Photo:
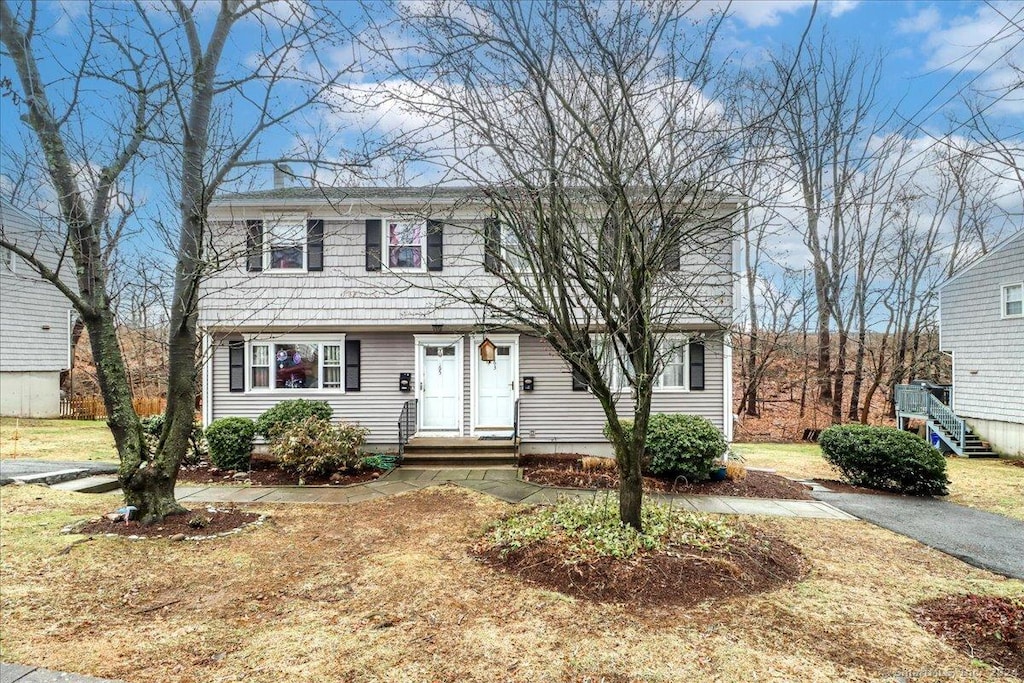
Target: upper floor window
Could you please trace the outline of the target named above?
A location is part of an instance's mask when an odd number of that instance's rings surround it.
[[[1024,284],[1014,284],[1002,286],[1002,317],[1007,318],[1024,317]]]
[[[270,222],[267,227],[267,244],[268,270],[301,270],[305,268],[305,262],[307,239],[307,229],[304,221],[281,221],[279,222]]]
[[[390,268],[422,269],[424,265],[424,256],[426,232],[425,222],[415,221],[389,220],[385,222],[385,238],[387,246],[387,263]]]

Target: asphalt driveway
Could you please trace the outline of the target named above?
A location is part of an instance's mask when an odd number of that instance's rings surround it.
[[[866,494],[813,492],[814,497],[848,513],[879,526],[912,538],[974,566],[1012,578],[1024,580],[1024,523],[1004,516],[931,498]]]

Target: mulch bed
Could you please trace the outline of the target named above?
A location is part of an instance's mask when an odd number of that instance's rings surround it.
[[[148,538],[171,537],[179,535],[186,537],[210,537],[237,530],[260,519],[261,515],[257,513],[247,512],[234,508],[219,508],[208,507],[192,509],[184,514],[168,516],[162,522],[145,525],[137,521],[112,521],[104,517],[91,520],[74,529],[75,533],[86,535],[97,535],[114,534],[122,536],[143,536]]]
[[[655,492],[778,499],[813,500],[808,488],[802,484],[771,473],[755,471],[749,471],[744,479],[736,481],[731,480],[688,483],[681,479],[677,481],[665,480],[647,476],[643,478],[644,491]],[[583,470],[579,456],[548,456],[524,458],[521,462],[524,480],[553,487],[591,489],[617,489],[618,477],[614,470]]]
[[[857,486],[846,483],[838,480],[826,479],[815,479],[816,482],[836,493],[853,493],[879,495],[905,497],[911,497],[907,495],[897,492]]]
[[[553,537],[502,555],[500,549],[490,546],[479,546],[475,554],[488,565],[514,574],[536,585],[587,600],[638,605],[672,605],[683,606],[769,591],[803,578],[808,571],[806,559],[794,546],[759,529],[744,525],[745,534],[732,539],[727,547],[721,550],[702,551],[695,548],[643,553],[627,560],[601,557],[585,562],[566,562],[566,552]]]
[[[1012,676],[1024,676],[1024,601],[1005,598],[970,594],[945,596],[918,604],[913,611],[915,621],[924,628],[955,648],[971,657],[999,666]]]
[[[245,477],[236,477],[237,472],[233,470],[220,470],[203,461],[199,466],[183,467],[179,471],[178,482],[188,484],[249,484],[253,486],[299,486],[298,476],[282,469],[275,463],[271,461],[253,459],[250,470]],[[372,481],[383,475],[378,470],[362,470],[354,473],[339,473],[335,476],[312,476],[304,479],[304,486],[320,486],[324,485],[341,486]]]

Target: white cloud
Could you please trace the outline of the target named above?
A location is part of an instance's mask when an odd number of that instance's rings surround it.
[[[909,17],[904,18],[897,23],[897,31],[904,34],[921,33],[927,33],[935,30],[940,26],[942,19],[941,12],[934,6],[929,6]]]
[[[753,28],[778,25],[784,16],[808,9],[814,5],[814,0],[742,0],[728,4],[728,12],[749,27]],[[860,4],[860,0],[828,0],[819,3],[819,11],[827,13],[832,18],[838,17],[854,9]],[[723,9],[728,3],[720,2],[718,6]]]
[[[1024,2],[1005,2],[991,5],[978,5],[972,14],[954,15],[933,23],[932,27],[918,31],[926,34],[922,48],[926,56],[925,68],[946,72],[961,72],[971,79],[971,87],[982,94],[996,95],[1010,86],[1020,82],[1021,74],[1013,68],[1024,63],[1024,45],[1021,41],[1020,23],[1024,20]],[[994,106],[994,110],[1004,113],[1024,114],[1024,97],[1007,97]]]

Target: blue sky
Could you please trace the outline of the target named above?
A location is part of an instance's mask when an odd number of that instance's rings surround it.
[[[948,127],[947,115],[961,112],[957,95],[974,87],[992,91],[1006,84],[1014,76],[1010,64],[1024,64],[1024,29],[1004,30],[1008,20],[1024,21],[1024,2],[936,2],[838,0],[818,4],[816,23],[825,27],[842,49],[857,43],[866,53],[881,52],[887,61],[882,97],[914,124],[901,132],[908,137],[938,135]],[[726,24],[720,50],[742,64],[755,66],[781,46],[794,46],[805,28],[813,3],[809,0],[741,0],[731,5],[732,19]],[[75,31],[75,24],[85,20],[84,2],[42,3],[43,11],[50,19],[40,41],[59,45]],[[1024,115],[1024,96],[995,103],[988,112],[1008,136],[1021,138]],[[17,144],[18,110],[7,96],[0,101],[0,129],[3,145]],[[245,60],[253,28],[242,27],[229,50],[228,64]],[[291,145],[295,139],[289,133],[277,133],[262,140],[267,155]],[[156,198],[163,192],[154,175],[135,189],[141,195]],[[266,168],[254,178],[255,187],[270,187],[272,173]],[[0,188],[16,169],[0,168]],[[13,76],[8,60],[1,60],[3,76]],[[57,47],[54,60],[43,66],[50,69],[60,59],[62,47]],[[212,21],[214,12],[201,12],[204,21]],[[348,12],[350,7],[338,4],[334,7]],[[716,2],[703,7],[722,6]]]

